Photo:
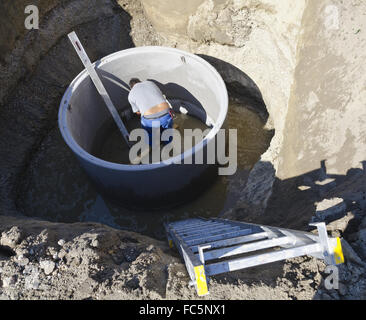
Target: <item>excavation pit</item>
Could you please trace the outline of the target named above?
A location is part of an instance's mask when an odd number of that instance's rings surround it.
[[[116,228],[138,232],[162,240],[165,236],[163,223],[167,221],[174,221],[198,216],[207,217],[217,217],[222,213],[234,207],[242,195],[242,191],[245,187],[250,171],[263,153],[267,150],[274,133],[265,129],[266,115],[261,112],[266,109],[264,103],[258,103],[257,99],[252,99],[244,85],[241,87],[237,82],[234,91],[230,82],[227,85],[230,98],[228,110],[223,128],[231,129],[237,129],[238,139],[237,172],[231,176],[217,176],[216,166],[214,172],[208,172],[207,177],[201,175],[200,180],[190,186],[192,198],[187,197],[180,203],[175,202],[168,208],[160,208],[154,210],[150,207],[136,209],[117,203],[106,196],[90,182],[90,178],[80,166],[80,162],[75,155],[75,151],[67,145],[57,126],[50,130],[41,142],[33,156],[24,174],[17,201],[17,206],[26,216],[39,218],[50,221],[70,223],[79,222],[98,222]],[[104,124],[109,121],[114,125],[102,100],[96,93],[90,80],[84,79],[85,83],[90,82],[85,87],[94,95],[95,105],[105,116],[105,120],[100,121],[102,133]],[[117,85],[106,78],[107,74],[99,69],[103,60],[98,63],[98,72],[108,90]],[[123,114],[124,108],[130,108],[125,100],[120,101],[117,94],[117,99],[112,96],[113,101]],[[197,124],[206,127],[206,122],[202,115],[189,116]],[[127,167],[115,162],[113,158],[107,158],[109,166]],[[97,151],[105,154],[96,154],[91,151],[97,158],[107,156],[108,148]],[[115,89],[120,95],[124,88],[124,83],[116,82],[122,84]],[[119,141],[123,147],[123,137],[117,136],[118,132],[114,131]],[[178,119],[178,124],[186,127],[184,119]],[[231,72],[244,74],[233,67]],[[76,111],[71,102],[70,107],[71,113]],[[95,135],[105,140],[96,129]],[[174,101],[174,95],[170,95],[170,101]],[[94,146],[98,144],[97,139],[93,141]],[[199,105],[196,100],[192,105]],[[74,80],[80,79],[83,73]],[[114,133],[105,132],[108,136]],[[134,121],[139,125],[138,118]],[[201,186],[206,183],[205,189]],[[212,64],[217,67],[216,63]]]

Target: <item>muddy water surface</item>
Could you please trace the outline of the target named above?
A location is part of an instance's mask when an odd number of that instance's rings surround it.
[[[125,144],[120,132],[117,127],[113,122],[113,120],[109,120],[103,124],[97,135],[99,137],[92,147],[91,154],[98,158],[114,163],[125,164],[130,164],[129,153],[129,149],[126,144]],[[184,148],[184,143],[182,139],[184,137],[184,129],[201,129],[203,133],[205,129],[210,129],[203,122],[196,118],[188,115],[177,113],[174,119],[174,128],[178,131],[173,137],[173,144],[177,139],[181,139],[181,141],[179,145],[183,147],[175,154],[179,154],[187,150],[188,148]],[[124,121],[124,122],[129,133],[130,132],[135,129],[141,128],[140,120],[140,116],[135,116],[128,121]],[[191,140],[192,147],[194,144],[200,142]],[[151,161],[151,155],[152,149],[150,149],[150,159]]]

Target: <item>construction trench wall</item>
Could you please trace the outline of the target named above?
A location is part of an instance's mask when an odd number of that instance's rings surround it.
[[[53,297],[75,298],[93,295],[96,297],[194,297],[180,285],[184,283],[184,270],[160,242],[129,233],[128,247],[114,248],[117,260],[127,264],[118,290],[108,283],[108,276],[89,272],[90,261],[105,261],[112,243],[128,237],[98,225],[74,224],[75,234],[70,224],[66,235],[63,225],[23,219],[15,203],[27,165],[49,131],[57,125],[57,106],[66,87],[82,68],[65,35],[74,29],[87,48],[92,61],[125,48],[144,45],[171,46],[206,57],[217,68],[231,92],[238,91],[255,100],[264,99],[267,114],[267,128],[276,129],[271,145],[250,173],[250,178],[236,207],[227,212],[226,217],[302,229],[321,213],[337,214],[337,224],[331,226],[333,232],[342,233],[356,251],[343,271],[351,276],[342,278],[343,291],[328,293],[320,290],[322,266],[310,259],[275,266],[271,272],[262,269],[260,278],[254,270],[248,277],[238,272],[235,278],[243,279],[244,284],[235,286],[235,291],[229,278],[220,283],[214,281],[211,298],[296,298],[312,299],[314,297],[337,299],[343,297],[365,298],[365,281],[362,263],[351,264],[365,258],[365,175],[366,130],[364,63],[366,53],[364,2],[360,0],[289,1],[261,0],[259,1],[180,0],[103,1],[36,1],[40,9],[40,31],[24,31],[24,10],[15,10],[12,2],[1,2],[0,11],[9,13],[5,15],[0,28],[0,227],[2,231],[1,246],[9,246],[16,256],[0,260],[2,293],[7,298],[42,297],[48,294]],[[60,286],[57,289],[56,282],[45,285],[49,289],[30,293],[24,289],[23,278],[13,280],[12,272],[19,271],[11,264],[22,255],[36,268],[39,259],[53,262],[51,256],[65,250],[65,269],[80,266],[84,282],[91,285],[79,289],[80,282],[70,289]],[[44,244],[34,261],[30,256],[28,244]],[[287,284],[286,276],[294,267],[297,274],[296,283]],[[126,256],[118,260],[121,251],[137,247],[130,261]],[[256,281],[250,290],[245,282],[253,279],[268,279],[268,284],[260,285]],[[134,276],[133,263],[140,263],[146,272]],[[77,249],[92,242],[96,247],[82,254]],[[316,272],[311,287],[304,276],[308,272]],[[60,250],[56,242],[63,236],[66,239],[66,247]],[[31,270],[27,284],[32,287],[36,272]],[[158,270],[167,268],[167,279],[161,279]],[[143,244],[153,242],[157,252]],[[19,7],[23,8],[29,1],[19,1]],[[97,295],[89,287],[102,289]],[[150,255],[151,265],[142,260]],[[62,279],[64,274],[60,266],[58,273]],[[68,280],[75,278],[68,272]],[[100,247],[93,241],[99,239]],[[130,245],[138,240],[139,245]],[[231,292],[229,297],[222,292]]]

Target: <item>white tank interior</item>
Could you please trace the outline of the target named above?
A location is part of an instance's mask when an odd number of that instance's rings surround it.
[[[118,110],[129,108],[128,99],[128,82],[133,76],[144,80],[154,80],[161,88],[164,94],[169,98],[181,99],[189,102],[205,111],[214,126],[212,131],[217,131],[225,119],[227,110],[227,94],[222,79],[213,68],[201,58],[178,50],[156,47],[146,47],[126,50],[111,55],[96,63],[98,72],[113,102]],[[104,102],[98,94],[91,80],[84,70],[71,86],[71,97],[66,94],[61,105],[69,104],[69,110],[66,114],[66,125],[76,143],[87,152],[90,152],[96,134],[101,126],[110,116]]]

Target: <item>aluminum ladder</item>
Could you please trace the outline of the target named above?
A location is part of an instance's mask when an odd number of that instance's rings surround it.
[[[312,233],[235,221],[216,218],[216,219],[195,218],[164,224],[168,241],[171,248],[175,245],[184,260],[188,273],[191,279],[190,285],[194,285],[199,296],[203,296],[209,293],[208,282],[210,276],[297,257],[307,255],[322,259],[329,265],[342,264],[344,260],[340,238],[328,238],[325,222],[309,224],[317,227],[318,235]]]

